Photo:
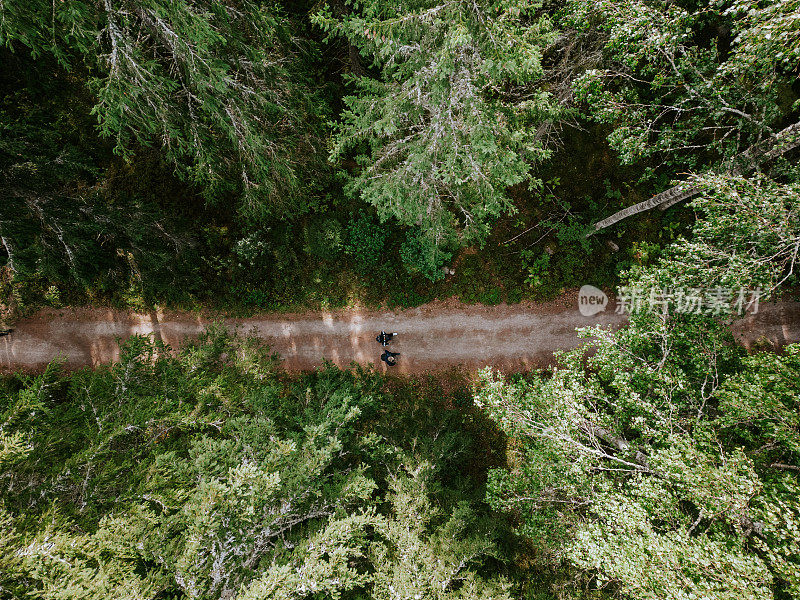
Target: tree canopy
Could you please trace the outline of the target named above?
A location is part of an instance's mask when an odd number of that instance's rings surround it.
[[[92,113],[98,118],[100,135],[113,140],[115,151],[129,158],[139,145],[157,145],[185,179],[199,186],[208,198],[219,200],[238,194],[242,210],[252,215],[303,211],[307,205],[308,177],[316,169],[324,168],[324,159],[315,146],[324,106],[315,101],[315,90],[300,57],[311,50],[296,38],[291,20],[277,3],[178,2],[105,0],[101,2],[4,2],[0,45],[31,52],[34,57],[52,55],[61,67],[82,76],[94,98]]]
[[[463,491],[447,472],[461,470],[455,458],[470,451],[461,416],[437,417],[430,435],[420,414],[408,435],[392,431],[396,419],[387,422],[381,402],[402,401],[403,393],[387,394],[381,377],[359,370],[341,371],[333,367],[292,381],[281,373],[277,359],[253,339],[230,337],[221,328],[211,329],[197,345],[176,356],[150,338],[132,337],[123,348],[120,361],[112,367],[66,375],[55,364],[42,375],[5,381],[1,396],[0,478],[4,483],[0,499],[3,545],[0,555],[0,593],[3,597],[58,598],[297,598],[340,597],[474,599],[508,600],[510,582],[482,565],[506,560],[497,543],[503,520],[490,519],[478,496]]]
[[[331,35],[340,35],[357,48],[368,69],[350,75],[354,93],[343,98],[345,107],[334,130],[332,157],[338,159],[353,151],[360,167],[345,189],[375,206],[383,219],[394,217],[402,224],[415,227],[421,248],[410,262],[429,274],[459,245],[484,242],[493,219],[515,210],[506,189],[527,179],[531,164],[548,157],[548,149],[533,135],[537,124],[555,118],[559,111],[547,92],[535,86],[543,73],[541,61],[543,50],[555,37],[549,18],[537,12],[541,4],[525,0],[516,2],[409,2],[392,5],[377,1],[360,3],[357,9],[337,15],[327,6],[312,18]]]
[[[286,2],[279,0],[2,0],[0,9],[0,331],[40,307],[91,304],[142,311],[177,306],[239,314],[251,311],[413,307],[437,299],[485,304],[563,298],[584,284],[657,293],[762,293],[771,300],[796,294],[800,228],[800,0],[345,0]],[[291,375],[259,340],[216,327],[178,351],[150,337],[130,337],[115,363],[69,373],[56,361],[43,373],[0,375],[0,598],[183,600],[543,600],[789,600],[800,596],[800,345],[737,345],[729,326],[734,315],[723,302],[706,314],[636,310],[621,330],[586,329],[584,347],[556,355],[550,367],[518,373],[438,373],[416,378],[384,376],[358,366]]]
[[[800,349],[793,345],[783,357],[768,352],[744,358],[727,331],[716,324],[635,316],[630,327],[619,334],[596,331],[595,354],[587,357],[584,350],[564,355],[549,377],[541,373],[521,381],[509,380],[487,369],[483,374],[475,400],[515,442],[508,467],[490,472],[487,497],[494,508],[513,512],[520,517],[519,532],[583,571],[591,586],[625,598],[757,598],[792,597],[800,593],[797,537],[800,515],[797,499],[797,401]]]

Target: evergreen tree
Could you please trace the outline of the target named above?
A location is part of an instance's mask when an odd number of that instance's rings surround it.
[[[507,558],[496,549],[497,528],[505,521],[488,518],[486,508],[453,489],[445,490],[444,457],[436,466],[419,457],[420,448],[442,446],[442,440],[464,439],[463,427],[441,434],[441,414],[434,433],[394,431],[394,441],[377,432],[395,428],[395,423],[378,423],[378,399],[393,404],[380,377],[360,370],[341,371],[332,367],[293,379],[279,371],[277,358],[255,340],[229,336],[222,328],[213,328],[197,344],[176,356],[164,345],[140,336],[129,339],[115,365],[66,375],[54,364],[40,376],[0,380],[0,596],[66,600],[119,598],[143,600],[155,598],[232,599],[394,598],[485,599],[507,600],[510,583],[483,568],[490,560],[501,566]]]
[[[368,64],[367,72],[350,76],[352,94],[344,98],[345,107],[336,126],[331,156],[335,161],[354,153],[359,167],[348,183],[347,191],[375,206],[382,219],[394,218],[413,230],[403,259],[432,279],[441,275],[438,267],[460,244],[483,243],[494,218],[515,211],[506,189],[526,179],[531,164],[548,157],[548,151],[533,134],[533,126],[556,116],[558,111],[547,93],[536,86],[542,74],[541,49],[555,37],[548,20],[539,10],[541,3],[524,0],[508,2],[405,2],[389,4],[377,0],[359,3],[348,13],[336,14],[328,5],[312,17],[330,36],[343,36]]]
[[[33,56],[52,55],[62,67],[86,76],[86,82],[97,101],[92,112],[98,117],[101,134],[113,140],[115,151],[129,158],[139,145],[158,145],[187,181],[199,185],[210,200],[221,200],[240,195],[243,213],[256,218],[272,213],[292,214],[306,209],[309,178],[324,167],[324,157],[316,152],[322,103],[315,93],[302,63],[308,47],[295,37],[291,22],[277,3],[200,1],[105,0],[101,2],[48,3],[11,0],[1,6],[0,44],[18,51],[29,50]]]

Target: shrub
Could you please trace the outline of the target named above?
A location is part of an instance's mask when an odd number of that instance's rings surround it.
[[[548,279],[547,271],[550,264],[550,255],[546,253],[542,253],[537,256],[535,252],[531,250],[526,250],[521,253],[523,261],[523,267],[527,272],[525,282],[532,290],[536,291],[540,290]]]
[[[365,272],[371,269],[379,262],[385,245],[384,233],[378,222],[362,211],[357,218],[352,219],[347,228],[347,245],[344,251],[355,259],[357,271]]]
[[[445,276],[440,267],[453,255],[444,251],[430,240],[422,237],[415,232],[409,232],[406,241],[401,245],[400,254],[406,268],[411,273],[418,273],[433,282],[439,280]]]
[[[334,218],[318,218],[311,221],[308,226],[304,229],[305,239],[305,249],[306,253],[318,258],[325,259],[330,259],[338,255],[342,248],[343,244],[343,229],[339,221]]]

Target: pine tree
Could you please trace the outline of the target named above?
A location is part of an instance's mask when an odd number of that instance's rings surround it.
[[[403,258],[431,279],[441,275],[437,268],[458,245],[484,242],[494,218],[515,211],[507,189],[525,180],[531,164],[548,157],[548,150],[534,137],[532,126],[553,118],[559,112],[547,93],[536,86],[542,74],[541,51],[555,36],[546,17],[538,14],[539,3],[525,1],[503,2],[409,2],[390,4],[377,1],[364,2],[347,14],[337,14],[327,6],[312,17],[330,36],[344,36],[369,66],[367,74],[350,76],[352,94],[345,97],[345,107],[336,126],[331,156],[335,161],[354,154],[359,167],[348,183],[347,192],[375,206],[383,220],[391,218],[413,229]]]

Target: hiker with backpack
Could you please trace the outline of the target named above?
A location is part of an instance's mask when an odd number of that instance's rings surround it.
[[[378,341],[382,346],[386,347],[387,345],[397,334],[396,332],[390,333],[387,334],[385,331],[381,331],[379,335],[376,337],[376,341]]]
[[[396,356],[399,356],[399,353],[389,351],[385,348],[393,338],[398,335],[396,332],[386,333],[385,331],[381,331],[379,335],[376,337],[376,341],[380,343],[383,346],[384,350],[379,358],[389,366],[396,366]]]
[[[381,353],[380,359],[385,362],[386,362],[388,366],[396,366],[396,361],[395,357],[400,355],[398,353],[389,351],[385,349],[382,355]]]

